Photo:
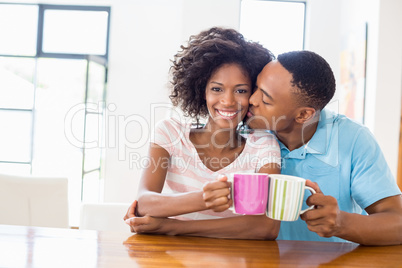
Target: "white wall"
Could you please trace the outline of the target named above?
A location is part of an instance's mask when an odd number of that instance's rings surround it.
[[[306,19],[306,32],[305,49],[313,51],[319,54],[330,64],[336,78],[339,78],[340,66],[339,54],[340,50],[340,30],[341,8],[339,0],[308,0],[307,4]],[[338,85],[339,79],[336,79]]]
[[[146,1],[137,1],[116,0],[112,1],[111,19],[109,61],[108,90],[107,102],[112,109],[108,110],[108,126],[105,159],[104,202],[129,202],[135,198],[137,185],[141,170],[138,166],[139,162],[135,161],[130,162],[130,159],[145,157],[147,153],[147,148],[146,144],[149,132],[149,123],[153,114],[151,107],[151,103],[169,103],[168,92],[166,86],[169,60],[178,47],[181,41],[182,13],[183,4],[181,0],[166,1],[162,0]]]
[[[401,32],[402,26],[402,1],[398,0],[381,0],[379,7],[379,17],[378,28],[377,51],[376,74],[377,80],[375,84],[376,88],[375,105],[372,109],[375,111],[373,131],[374,135],[376,136],[394,175],[397,175],[399,139],[401,111],[401,96],[402,82],[401,78],[402,70],[402,36]]]
[[[399,141],[400,116],[401,108],[401,102],[402,46],[402,36],[399,32],[402,26],[402,1],[396,0],[343,0],[343,10],[353,10],[348,14],[349,21],[352,17],[354,22],[364,20],[368,22],[367,66],[366,83],[366,105],[365,109],[366,119],[365,123],[374,134],[395,177],[397,173]]]

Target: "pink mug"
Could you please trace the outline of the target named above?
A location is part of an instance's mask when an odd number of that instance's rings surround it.
[[[230,210],[237,214],[248,215],[261,215],[265,214],[267,206],[269,183],[269,174],[263,173],[233,173],[229,174],[226,174],[229,182],[231,182],[231,199],[233,200],[233,204]]]

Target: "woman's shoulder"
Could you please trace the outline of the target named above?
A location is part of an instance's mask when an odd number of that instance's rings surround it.
[[[245,135],[244,136],[248,141],[255,142],[259,142],[270,141],[272,140],[277,141],[277,139],[275,135],[268,131],[251,131]]]
[[[247,142],[248,146],[259,149],[267,148],[272,147],[278,147],[279,149],[279,145],[276,136],[270,132],[266,131],[256,131],[252,132],[247,134],[248,135],[243,135],[247,140]]]
[[[160,121],[156,124],[155,129],[166,130],[164,131],[172,132],[170,131],[177,132],[181,132],[185,129],[188,128],[188,124],[184,121],[182,121],[176,118],[167,118]]]
[[[175,146],[186,142],[188,137],[188,128],[186,124],[181,121],[174,118],[167,118],[169,119],[164,119],[160,121],[155,125],[155,129],[151,134],[151,142],[159,145],[166,149],[169,153],[173,152]]]

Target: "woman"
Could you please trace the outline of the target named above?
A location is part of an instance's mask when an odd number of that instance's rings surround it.
[[[174,105],[180,106],[184,113],[196,120],[196,128],[174,119],[163,120],[156,128],[155,136],[152,140],[149,153],[151,166],[145,169],[139,185],[138,206],[134,202],[125,218],[129,218],[136,206],[138,214],[145,217],[132,218],[126,222],[138,233],[151,233],[249,239],[275,239],[279,230],[279,223],[269,219],[265,215],[251,216],[238,216],[229,211],[227,201],[221,206],[219,200],[215,200],[208,187],[221,175],[236,172],[280,173],[280,153],[278,144],[274,136],[269,134],[259,135],[250,134],[247,139],[239,134],[238,127],[243,121],[248,111],[248,100],[251,95],[257,75],[273,57],[269,51],[257,43],[246,41],[241,34],[234,30],[214,27],[190,38],[187,46],[182,46],[182,50],[175,55],[171,71],[173,88],[171,98]],[[198,120],[203,117],[207,117],[206,125],[200,125]],[[218,183],[227,184],[226,178],[222,177]]]

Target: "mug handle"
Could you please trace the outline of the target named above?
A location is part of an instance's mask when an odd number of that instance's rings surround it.
[[[234,179],[233,174],[225,174],[225,176],[226,176],[228,180],[226,181],[230,182],[231,186],[230,187],[230,193],[228,197],[232,200],[232,204],[229,208],[229,210],[233,212],[233,213],[237,213],[235,212],[234,201]]]
[[[314,205],[311,206],[305,209],[300,211],[300,215],[304,213],[309,210],[314,209]],[[305,186],[305,189],[309,190],[311,193],[311,194],[315,194],[316,192],[314,189],[308,186]]]

